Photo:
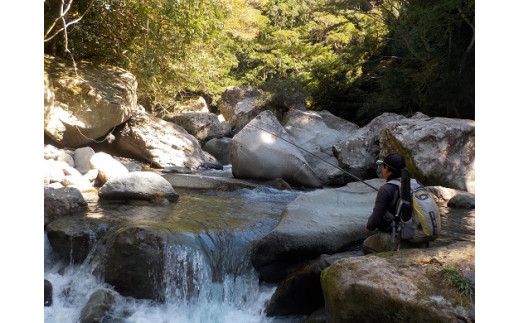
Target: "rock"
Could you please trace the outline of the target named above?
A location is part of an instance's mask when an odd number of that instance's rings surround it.
[[[463,194],[458,194],[449,200],[448,205],[449,207],[456,208],[475,209],[475,198],[473,194],[469,194],[469,193],[464,194],[462,193]]]
[[[417,179],[425,185],[438,185],[474,193],[475,173],[474,163],[475,159],[475,120],[444,118],[414,118],[409,119],[402,119],[388,124],[383,127],[380,140],[381,154],[385,155],[396,150],[404,156],[412,177]]]
[[[239,87],[233,86],[227,88],[223,93],[221,103],[219,107],[220,112],[229,123],[231,127],[236,129],[235,132],[239,132],[247,123],[256,117],[259,113],[265,109],[260,103],[261,94],[258,90],[251,87]]]
[[[280,178],[277,178],[273,180],[267,182],[268,185],[279,190],[291,190],[292,188],[287,182]]]
[[[342,132],[328,127],[321,116],[321,115],[313,111],[306,111],[292,110],[285,114],[283,124],[288,133],[293,136],[297,145],[313,153],[322,152],[333,156],[332,147],[349,136],[349,132]]]
[[[219,120],[222,128],[223,130],[224,136],[231,137],[232,137],[232,128],[229,122],[225,120],[224,116],[221,114],[219,114],[218,117]]]
[[[322,255],[307,265],[292,273],[278,285],[266,308],[267,316],[307,315],[319,309],[324,307],[324,303],[323,294],[321,290],[320,277],[321,272],[337,260],[350,256],[353,252],[348,252],[331,255]]]
[[[75,166],[74,159],[70,154],[64,151],[61,151],[59,155],[57,156],[56,160],[58,161],[62,161],[66,163],[71,167],[73,167]]]
[[[97,169],[99,173],[98,172],[98,177],[103,184],[109,180],[116,177],[125,175],[129,173],[126,167],[121,163],[108,154],[103,152],[98,152],[91,157],[89,162],[92,169]]]
[[[475,320],[474,305],[474,297],[461,294],[450,281],[449,270],[457,272],[459,276],[474,284],[475,264],[475,248],[472,242],[460,242],[445,247],[426,249],[410,249],[367,256],[340,259],[322,272],[321,282],[327,313],[327,322],[448,322],[470,322]]]
[[[95,151],[90,147],[82,147],[75,150],[74,161],[75,168],[82,174],[86,174],[91,168],[90,167],[90,162],[89,164],[90,159],[95,153]]]
[[[359,181],[340,188],[318,190],[300,195],[284,209],[279,223],[271,232],[254,243],[251,258],[253,266],[258,270],[262,279],[268,282],[280,282],[286,275],[288,270],[291,266],[312,260],[322,254],[331,254],[343,252],[348,247],[362,240],[366,237],[363,230],[372,211],[377,192]],[[384,184],[384,179],[373,179],[365,182],[377,188]]]
[[[213,138],[219,138],[224,136],[224,131],[216,114],[210,113],[182,113],[184,114],[168,115],[163,118],[164,120],[175,123],[183,128],[189,133],[199,140],[201,144]]]
[[[334,157],[322,152],[318,152],[311,154],[303,152],[303,155],[316,175],[318,176],[321,182],[325,186],[341,186],[347,183],[352,181],[353,179],[347,180],[348,176],[339,166],[338,160]]]
[[[201,97],[191,98],[186,100],[182,102],[177,102],[179,103],[175,104],[174,110],[176,114],[183,113],[209,113],[209,111],[208,104],[204,98],[205,97],[199,96]]]
[[[70,166],[66,162],[60,161],[56,161],[52,159],[47,159],[49,160],[44,160],[44,183],[48,184],[57,182],[61,183],[65,177],[64,169]]]
[[[348,134],[359,129],[359,126],[355,124],[344,119],[338,117],[326,110],[316,111],[316,112],[322,119],[329,128]]]
[[[135,162],[126,162],[122,164],[127,168],[127,170],[130,172],[141,172],[143,169],[143,167],[139,164]]]
[[[373,119],[370,123],[354,132],[345,140],[334,146],[334,154],[338,160],[339,166],[355,176],[361,179],[373,178],[377,177],[375,161],[380,157],[380,150],[379,142],[381,129],[388,123],[396,120],[400,120],[406,117],[392,113],[384,113]],[[356,180],[348,176],[348,182]]]
[[[202,189],[206,190],[233,191],[244,188],[251,189],[259,187],[259,184],[250,183],[250,182],[233,178],[202,175],[190,174],[179,174],[169,173],[162,176],[175,188]]]
[[[152,201],[161,201],[165,199],[171,202],[176,202],[179,197],[170,183],[159,174],[152,172],[132,172],[108,180],[99,190],[99,198],[104,199],[129,200],[134,199]]]
[[[46,279],[44,279],[44,305],[45,307],[50,306],[52,306],[53,300],[53,288],[51,282]]]
[[[223,165],[227,165],[231,164],[230,157],[231,138],[213,138],[205,143],[202,149],[207,152],[213,156]]]
[[[61,153],[63,151],[58,148],[52,145],[48,144],[46,145],[44,145],[44,157],[45,159],[49,159],[56,160]]]
[[[80,316],[79,322],[81,323],[102,322],[108,312],[114,304],[114,295],[110,290],[106,289],[98,289],[90,296],[88,301],[81,311]]]
[[[230,155],[233,175],[237,178],[268,180],[279,178],[286,180],[290,184],[311,187],[322,187],[320,180],[310,167],[298,148],[293,145],[294,141],[292,137],[287,133],[270,111],[265,111],[261,113],[237,134],[233,137],[231,146]],[[275,134],[275,136],[260,129],[263,129]]]
[[[105,234],[114,222],[103,218],[96,218],[71,216],[69,217],[61,217],[53,221],[46,225],[45,229],[47,233],[47,237],[52,248],[59,256],[68,262],[79,263],[83,262],[99,238]]]
[[[140,299],[145,299],[164,300],[164,293],[166,288],[162,286],[165,276],[164,272],[166,259],[164,244],[166,238],[165,234],[151,229],[145,228],[132,227],[119,231],[113,239],[111,244],[108,249],[108,253],[104,263],[104,276],[105,282],[113,286],[115,290],[124,296],[129,296]]]
[[[222,167],[215,158],[202,150],[196,138],[189,134],[181,127],[172,123],[152,116],[145,112],[139,112],[132,117],[115,135],[114,145],[122,154],[129,155],[138,160],[143,160],[150,163],[154,166],[161,168],[172,166],[185,167],[189,169]]]
[[[44,188],[44,222],[46,224],[60,216],[72,214],[77,211],[82,211],[86,209],[87,203],[78,189],[69,187],[65,188],[55,189],[48,186]]]
[[[65,60],[45,55],[44,62],[44,72],[47,76],[46,91],[54,93],[54,100],[47,100],[44,109],[44,130],[49,137],[61,145],[68,147],[76,147],[90,143],[94,140],[105,135],[117,126],[128,120],[137,105],[137,82],[134,76],[125,70],[115,67],[104,65],[96,65],[86,62],[76,61],[77,71],[70,61]]]

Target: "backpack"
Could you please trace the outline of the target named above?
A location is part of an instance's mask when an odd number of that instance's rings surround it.
[[[389,183],[398,186],[401,194],[397,202],[397,212],[394,216],[395,221],[399,223],[400,231],[400,238],[407,240],[413,243],[419,243],[433,241],[440,235],[441,225],[440,212],[430,192],[419,182],[415,179],[410,179],[406,170],[402,172],[401,179],[394,179],[387,182]]]

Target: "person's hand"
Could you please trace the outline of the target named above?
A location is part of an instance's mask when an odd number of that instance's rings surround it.
[[[367,235],[371,232],[370,231],[366,226],[364,230],[366,235]]]

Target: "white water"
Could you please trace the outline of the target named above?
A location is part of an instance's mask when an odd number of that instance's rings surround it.
[[[168,245],[167,270],[164,275],[167,283],[165,289],[166,301],[162,303],[150,300],[136,299],[120,295],[110,286],[92,274],[93,268],[91,264],[66,264],[55,255],[45,234],[45,278],[53,284],[53,305],[44,309],[45,322],[77,322],[82,309],[88,301],[91,294],[100,289],[109,289],[115,297],[114,304],[106,317],[106,322],[141,322],[188,323],[195,322],[206,323],[221,322],[258,323],[269,322],[303,322],[304,317],[267,318],[263,312],[264,308],[275,290],[275,285],[263,285],[258,283],[258,275],[245,259],[249,257],[247,250],[241,255],[236,253],[241,247],[231,246],[235,251],[219,255],[219,266],[208,262],[208,255],[200,251],[177,245]],[[227,211],[226,216],[249,215],[247,212],[279,214],[285,204],[293,200],[299,194],[292,192],[283,192],[271,189],[262,188],[253,190],[241,190],[229,193],[216,192],[217,196],[232,199],[244,199],[246,203],[237,210],[235,203],[232,210]],[[215,267],[226,267],[214,273]]]

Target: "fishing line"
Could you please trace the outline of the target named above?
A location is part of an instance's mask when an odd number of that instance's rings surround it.
[[[249,123],[249,124],[246,125],[249,126],[256,128],[272,135],[284,141],[313,156],[328,164],[337,169],[345,173],[358,181],[359,181],[377,191],[379,190],[375,187],[367,183],[361,179],[345,170],[331,163],[324,159],[305,149],[299,146],[294,143],[283,138],[274,133]]]

